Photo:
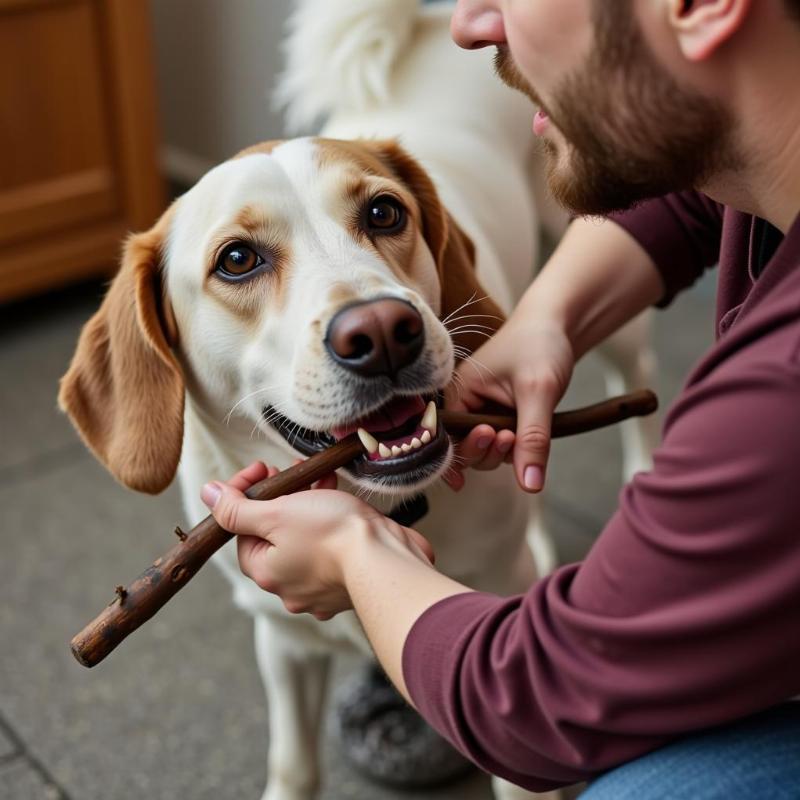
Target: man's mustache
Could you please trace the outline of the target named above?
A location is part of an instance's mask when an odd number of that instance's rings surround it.
[[[532,86],[523,75],[515,63],[507,45],[497,45],[494,60],[494,69],[499,78],[510,87],[524,94],[538,107],[547,113],[541,100]]]

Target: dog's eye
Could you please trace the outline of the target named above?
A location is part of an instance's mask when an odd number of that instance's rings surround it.
[[[242,243],[238,242],[226,247],[219,256],[216,267],[217,271],[223,276],[238,277],[246,275],[265,263],[264,259],[250,247]]]
[[[367,207],[367,227],[375,233],[396,233],[402,229],[406,220],[406,210],[399,201],[387,195],[377,197],[370,201]]]

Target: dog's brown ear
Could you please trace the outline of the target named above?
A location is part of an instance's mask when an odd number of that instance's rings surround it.
[[[460,228],[441,202],[434,185],[427,173],[397,142],[389,140],[369,143],[376,154],[389,166],[393,173],[409,187],[420,207],[423,219],[423,235],[436,261],[442,295],[441,320],[447,320],[449,329],[469,327],[451,336],[458,349],[459,358],[473,352],[495,331],[502,325],[505,315],[479,282],[476,272],[475,247],[468,235]]]
[[[174,340],[174,321],[162,298],[159,264],[166,223],[164,217],[151,231],[131,237],[126,244],[121,268],[111,285],[99,310],[84,326],[71,364],[60,385],[59,405],[68,415],[87,446],[120,482],[130,488],[154,494],[166,488],[174,477],[180,456],[183,432],[184,383],[181,369],[168,343],[168,336]]]

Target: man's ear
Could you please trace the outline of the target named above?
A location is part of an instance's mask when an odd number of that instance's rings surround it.
[[[162,246],[168,223],[166,214],[150,231],[131,237],[126,244],[121,267],[98,311],[84,326],[71,364],[60,385],[59,405],[68,415],[87,446],[117,480],[130,488],[154,494],[163,490],[173,479],[181,453],[183,429],[184,385],[182,372],[170,346],[177,334],[170,307],[163,299],[159,267]]]
[[[436,263],[442,295],[441,320],[450,322],[449,328],[466,328],[450,336],[456,346],[459,360],[474,351],[506,320],[503,311],[490,297],[477,278],[476,269],[475,248],[471,240],[445,209],[428,174],[396,141],[366,142],[396,176],[408,186],[420,207],[423,221],[423,234]]]
[[[751,11],[753,0],[670,0],[670,23],[676,33],[678,44],[685,58],[690,61],[701,61],[706,59],[741,29]]]

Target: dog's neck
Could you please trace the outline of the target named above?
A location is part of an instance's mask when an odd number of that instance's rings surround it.
[[[220,472],[212,477],[225,478],[256,460],[260,460],[283,469],[290,465],[297,457],[277,434],[265,433],[260,425],[254,425],[252,421],[238,416],[227,416],[210,409],[187,393],[186,401],[184,447],[203,448],[204,463]]]

